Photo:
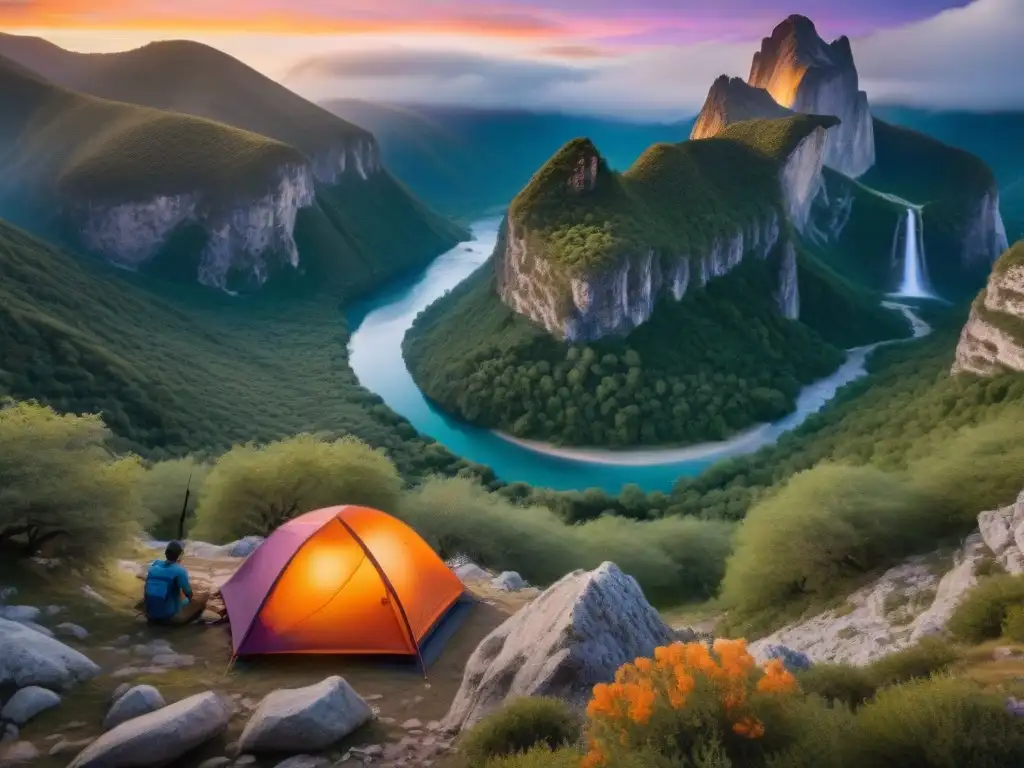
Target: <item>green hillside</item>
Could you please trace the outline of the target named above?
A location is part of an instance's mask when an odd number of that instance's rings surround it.
[[[992,170],[1000,186],[1001,206],[1010,241],[1024,237],[1024,143],[1020,138],[1024,133],[1024,111],[967,112],[939,110],[935,111],[893,106],[889,107],[873,107],[873,113],[888,123],[921,132],[947,144],[970,152],[984,161]]]
[[[281,164],[303,162],[301,153],[278,141],[204,119],[85,96],[57,86],[11,62],[0,57],[0,167],[5,171],[0,189],[23,199],[27,188],[39,195],[80,196],[98,202],[116,203],[158,195],[171,195],[203,188],[227,194],[253,194],[265,191]]]
[[[62,86],[98,97],[203,117],[232,125],[285,142],[308,154],[317,153],[342,140],[373,139],[368,132],[335,116],[233,58],[209,46],[185,40],[155,42],[138,49],[111,54],[85,54],[68,51],[38,38],[0,34],[0,53]]]
[[[802,115],[770,121],[751,121],[734,125],[727,136],[675,144],[658,144],[649,148],[623,175],[612,172],[602,158],[594,190],[579,195],[565,183],[580,156],[598,155],[590,140],[578,139],[564,146],[538,171],[509,207],[509,219],[530,232],[551,261],[574,273],[602,267],[634,249],[650,247],[665,253],[690,253],[706,248],[713,238],[741,226],[770,209],[781,210],[781,194],[778,178],[780,163],[793,144],[819,126],[833,125],[836,118]]]
[[[592,343],[566,344],[504,304],[497,293],[492,262],[421,314],[403,340],[404,357],[418,385],[429,397],[466,420],[524,437],[578,445],[682,444],[725,437],[752,424],[778,418],[793,410],[800,387],[833,371],[844,359],[840,348],[908,334],[904,318],[880,308],[877,297],[855,286],[801,245],[797,251],[802,323],[782,318],[774,297],[780,266],[777,254],[765,260],[750,259],[702,289],[692,287],[681,301],[661,300],[650,319],[623,338],[607,337]],[[833,118],[798,117],[736,125],[726,137],[652,147],[623,175],[608,169],[589,140],[577,139],[560,150],[513,202],[508,215],[527,239],[534,276],[586,275],[651,248],[669,258],[700,253],[713,238],[740,229],[769,210],[780,210],[779,163],[810,130]],[[592,188],[582,192],[566,182],[578,167],[588,168],[596,158],[597,176]],[[554,269],[540,269],[535,253],[543,253]]]
[[[966,151],[952,147],[924,134],[875,119],[876,165],[858,180],[865,186],[897,195],[916,204],[923,205],[923,232],[930,278],[940,294],[951,300],[971,295],[983,284],[990,268],[989,264],[961,265],[960,250],[968,218],[983,195],[996,187],[996,180],[990,168],[978,157]]]
[[[637,123],[585,116],[518,110],[429,105],[403,105],[340,99],[323,102],[325,109],[371,131],[378,140],[385,163],[421,197],[445,213],[465,219],[505,205],[528,183],[533,172],[545,163],[557,149],[575,137],[588,136],[598,146],[610,167],[619,170],[629,167],[650,145],[661,142],[679,142],[689,135],[693,121],[678,123]]]
[[[360,387],[347,363],[347,331],[336,301],[325,298],[287,299],[262,296],[234,298],[188,286],[168,290],[160,283],[67,254],[5,223],[0,226],[0,395],[39,400],[63,412],[101,412],[125,447],[152,457],[224,450],[236,443],[267,440],[304,431],[356,434],[374,445],[386,448],[404,471],[411,475],[455,467],[455,458],[438,446],[428,446],[409,425],[381,404],[380,399]]]
[[[62,215],[69,204],[87,201],[90,205],[145,201],[155,196],[202,191],[205,212],[268,192],[283,165],[301,165],[307,160],[296,148],[273,139],[206,119],[83,95],[56,85],[10,61],[0,59],[0,212],[43,236],[77,245],[76,234]],[[432,212],[385,170],[364,179],[346,173],[336,185],[317,185],[317,205],[300,211],[295,233],[303,271],[315,278],[314,285],[351,296],[365,292],[400,273],[420,267],[467,236],[462,229]],[[193,281],[198,256],[207,238],[201,226],[189,223],[173,233],[150,268],[162,275]]]

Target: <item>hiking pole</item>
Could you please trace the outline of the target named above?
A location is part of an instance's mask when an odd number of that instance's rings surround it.
[[[190,487],[191,479],[194,468],[193,467],[190,471],[179,522],[178,531],[178,540],[183,543],[184,542],[185,524],[187,510],[187,506],[190,495]]]

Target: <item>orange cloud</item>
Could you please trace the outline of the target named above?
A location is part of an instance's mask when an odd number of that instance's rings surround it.
[[[139,0],[0,0],[0,29],[173,31],[190,33],[233,32],[292,35],[423,34],[513,38],[545,42],[616,37],[642,33],[649,27],[649,22],[627,22],[591,17],[565,17],[544,8],[512,7],[480,3],[469,12],[455,0],[443,7],[433,4],[425,7],[412,0],[339,0],[332,9],[289,8],[288,0]],[[566,56],[584,57],[582,46],[573,53],[566,49]]]

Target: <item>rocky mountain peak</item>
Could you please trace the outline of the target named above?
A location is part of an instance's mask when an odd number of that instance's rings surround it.
[[[694,139],[709,138],[719,133],[729,124],[750,119],[784,117],[791,115],[792,111],[778,104],[766,90],[750,86],[741,78],[721,75],[712,84],[704,105],[689,138]]]

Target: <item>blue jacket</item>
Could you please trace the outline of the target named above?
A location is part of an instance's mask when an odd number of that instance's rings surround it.
[[[168,619],[175,615],[193,596],[187,571],[181,564],[164,561],[153,561],[148,569],[144,591],[145,610],[148,618],[158,620]]]

